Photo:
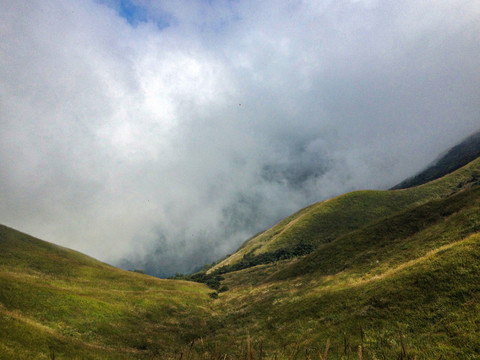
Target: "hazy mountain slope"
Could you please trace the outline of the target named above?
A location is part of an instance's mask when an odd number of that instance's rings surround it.
[[[310,256],[225,274],[224,284],[230,288],[215,301],[208,297],[210,290],[201,285],[182,281],[162,280],[113,268],[76,252],[46,243],[5,227],[0,228],[0,359],[49,358],[49,349],[54,349],[57,358],[99,359],[144,358],[169,359],[245,359],[247,352],[256,357],[284,359],[314,357],[330,338],[329,359],[356,358],[360,345],[363,359],[401,358],[406,359],[475,358],[480,340],[480,191],[477,180],[472,180],[459,191],[391,215],[322,245]],[[452,176],[458,180],[471,170],[467,167]]]
[[[277,254],[281,249],[295,253],[296,249],[306,245],[314,249],[323,244],[328,243],[341,236],[381,218],[389,216],[399,211],[414,207],[431,200],[443,198],[480,179],[480,158],[452,174],[425,185],[399,191],[358,191],[342,195],[332,199],[317,203],[303,209],[247,242],[235,253],[219,263],[209,271],[211,273],[222,268],[227,269],[233,265],[241,263],[246,257],[249,262],[244,267],[256,263],[251,258],[258,257],[262,254]],[[304,255],[300,251],[299,255]]]
[[[150,358],[154,355],[172,353],[185,343],[202,335],[207,317],[211,314],[209,290],[205,285],[181,281],[163,280],[114,268],[77,252],[39,240],[4,226],[0,226],[0,359],[28,359],[47,358],[51,347],[59,358],[105,359],[136,358]]]
[[[402,189],[420,185],[439,178],[452,172],[474,160],[480,156],[480,132],[477,132],[464,140],[459,144],[449,150],[430,166],[418,174],[404,181],[392,188],[393,189]]]

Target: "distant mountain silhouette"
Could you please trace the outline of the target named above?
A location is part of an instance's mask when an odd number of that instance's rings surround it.
[[[392,188],[391,190],[408,188],[421,185],[446,175],[458,169],[479,157],[480,155],[480,131],[470,136],[457,145],[450,149],[430,166],[418,174],[401,182]]]

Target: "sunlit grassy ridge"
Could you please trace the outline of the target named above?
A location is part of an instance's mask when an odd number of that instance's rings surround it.
[[[293,249],[300,244],[307,244],[315,248],[323,244],[328,243],[340,236],[346,234],[367,224],[405,209],[411,208],[431,200],[443,198],[480,179],[480,159],[477,159],[454,173],[425,185],[400,191],[357,191],[342,195],[335,198],[320,202],[303,209],[282,221],[270,229],[253,238],[245,244],[235,253],[212,268],[210,272],[242,261],[245,255],[257,256],[263,253],[270,252],[281,249]]]
[[[313,252],[285,269],[279,271],[272,277],[278,279],[304,275],[314,272],[320,275],[326,275],[335,274],[341,271],[347,272],[352,268],[367,275],[381,269],[389,269],[411,259],[422,255],[431,250],[448,243],[456,241],[480,230],[480,217],[479,208],[480,188],[476,186],[462,191],[443,199],[433,200],[425,204],[397,213],[342,236],[329,243],[321,245]]]
[[[66,358],[73,358],[73,354],[79,358],[139,358],[165,352],[172,352],[186,342],[201,335],[207,316],[211,314],[209,292],[207,287],[200,284],[181,281],[168,281],[114,268],[79,253],[39,240],[5,227],[0,226],[0,329],[0,359],[26,359],[47,358],[51,347],[57,354],[57,358],[64,354]]]

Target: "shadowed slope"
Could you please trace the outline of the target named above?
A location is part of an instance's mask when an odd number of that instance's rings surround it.
[[[433,164],[418,174],[404,181],[392,188],[393,189],[403,189],[427,183],[446,175],[456,170],[474,160],[480,156],[480,132],[477,132],[464,140],[459,144],[450,149]]]

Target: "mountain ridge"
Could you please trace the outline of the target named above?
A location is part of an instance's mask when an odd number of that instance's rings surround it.
[[[239,250],[243,260],[252,262],[243,268],[231,268],[220,274],[218,266],[196,278],[207,284],[176,279],[161,279],[115,268],[75,251],[46,242],[4,226],[0,226],[0,359],[168,359],[197,360],[230,359],[301,359],[318,358],[319,352],[324,359],[475,359],[480,351],[480,172],[480,157],[452,173],[414,188],[383,191],[359,191],[345,194],[304,208],[248,241]],[[312,249],[296,247],[311,243]],[[264,263],[255,263],[257,259],[269,260]]]
[[[406,179],[393,187],[389,190],[403,189],[416,186],[421,185],[439,178],[456,170],[474,160],[480,156],[480,130],[464,139],[458,144],[441,154],[434,162],[419,173],[411,177]]]
[[[313,250],[321,244],[330,242],[340,235],[354,230],[368,222],[439,197],[444,197],[449,195],[472,182],[476,181],[480,178],[479,161],[478,159],[457,170],[456,175],[441,177],[429,183],[411,188],[382,191],[368,190],[355,191],[307,206],[281,221],[271,228],[250,239],[236,252],[213,266],[208,272],[222,271],[242,262],[246,258],[252,264],[251,258],[260,257],[267,253],[275,254],[282,250],[294,252],[296,246],[312,246],[309,250]],[[300,251],[300,255],[306,255]]]

